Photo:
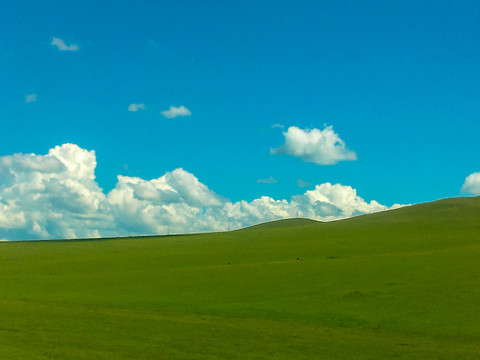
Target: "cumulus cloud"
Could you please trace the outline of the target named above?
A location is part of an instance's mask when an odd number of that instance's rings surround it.
[[[157,179],[149,180],[133,177],[118,176],[117,186],[107,195],[107,202],[111,212],[114,216],[115,226],[122,233],[132,234],[145,233],[149,234],[156,233],[165,233],[168,227],[170,232],[182,232],[205,231],[212,229],[217,229],[214,222],[210,222],[206,217],[206,212],[222,206],[227,201],[212,191],[206,186],[198,181],[196,177],[182,169],[177,169]]]
[[[161,114],[165,117],[170,118],[174,118],[180,116],[190,116],[191,114],[190,110],[189,110],[184,106],[183,105],[179,107],[170,106],[170,109],[165,111],[162,111]]]
[[[133,103],[129,105],[128,110],[128,111],[133,112],[135,112],[139,110],[145,110],[145,104],[133,104]]]
[[[63,51],[77,51],[79,50],[79,46],[77,44],[73,44],[67,45],[62,39],[53,37],[51,43],[51,45],[57,47],[58,50]]]
[[[271,176],[268,178],[263,179],[259,179],[258,178],[257,183],[269,184],[276,183],[279,181]]]
[[[116,187],[106,194],[95,181],[96,156],[94,151],[88,151],[71,143],[50,149],[47,155],[19,154],[0,157],[0,239],[18,240],[27,239],[44,239],[157,234],[227,230],[229,221],[232,228],[238,228],[266,221],[298,216],[325,221],[338,219],[366,213],[386,210],[389,208],[374,201],[367,202],[356,194],[356,190],[349,186],[325,183],[288,200],[278,200],[265,196],[249,201],[232,202],[217,194],[202,183],[192,174],[182,169],[176,169],[156,179],[146,180],[138,177],[118,176]]]
[[[292,155],[301,159],[306,162],[312,162],[321,165],[329,165],[338,163],[340,161],[353,160],[357,160],[357,156],[355,152],[347,149],[345,144],[338,134],[333,131],[333,127],[329,126],[322,130],[317,129],[305,130],[293,126],[283,133],[285,137],[285,144],[277,148],[271,150],[271,154],[278,155]]]
[[[462,192],[468,193],[476,195],[480,195],[480,172],[470,174],[466,179],[461,189]]]
[[[66,238],[99,235],[98,229],[107,226],[101,222],[109,215],[105,208],[105,196],[95,180],[94,171],[96,164],[95,151],[88,151],[70,143],[51,149],[47,155],[22,154],[0,157],[0,206],[1,210],[0,227],[0,237],[8,238],[8,234],[2,233],[4,229],[13,231],[20,238]]]
[[[31,103],[37,101],[37,94],[29,94],[25,96],[25,102],[27,103]]]
[[[305,193],[304,196],[310,204],[322,205],[334,210],[334,214],[329,214],[325,217],[331,219],[331,215],[335,216],[346,217],[368,213],[379,212],[379,211],[388,210],[386,206],[380,204],[374,200],[368,203],[363,199],[357,195],[356,190],[349,186],[345,186],[340,184],[332,184],[328,182],[320,185],[316,185],[314,190],[310,190]]]

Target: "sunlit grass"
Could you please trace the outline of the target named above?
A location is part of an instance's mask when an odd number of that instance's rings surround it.
[[[304,220],[289,220],[226,233],[95,241],[0,243],[0,359],[345,359],[480,359],[480,305],[480,198],[447,200],[330,223],[320,223]]]

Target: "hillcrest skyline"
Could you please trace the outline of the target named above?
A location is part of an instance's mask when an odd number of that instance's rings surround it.
[[[0,98],[0,238],[8,240],[159,233],[226,230],[230,221],[233,228],[297,215],[324,221],[450,197],[480,195],[480,91],[479,4],[474,2],[373,2],[366,4],[345,2],[207,2],[178,1],[127,3],[86,1],[76,5],[53,0],[40,3],[7,0],[0,16],[5,31],[0,36],[0,76],[6,90]]]

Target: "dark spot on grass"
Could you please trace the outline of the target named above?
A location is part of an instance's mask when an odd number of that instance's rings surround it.
[[[364,297],[365,295],[365,294],[359,291],[350,291],[352,292],[348,292],[345,296],[348,298],[357,298]]]

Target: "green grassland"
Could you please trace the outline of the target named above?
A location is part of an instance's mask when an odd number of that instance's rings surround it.
[[[237,231],[223,233],[85,241],[64,241],[0,243],[0,359],[117,359],[476,359],[480,359],[480,197],[451,199],[328,223],[297,219],[269,223]]]

